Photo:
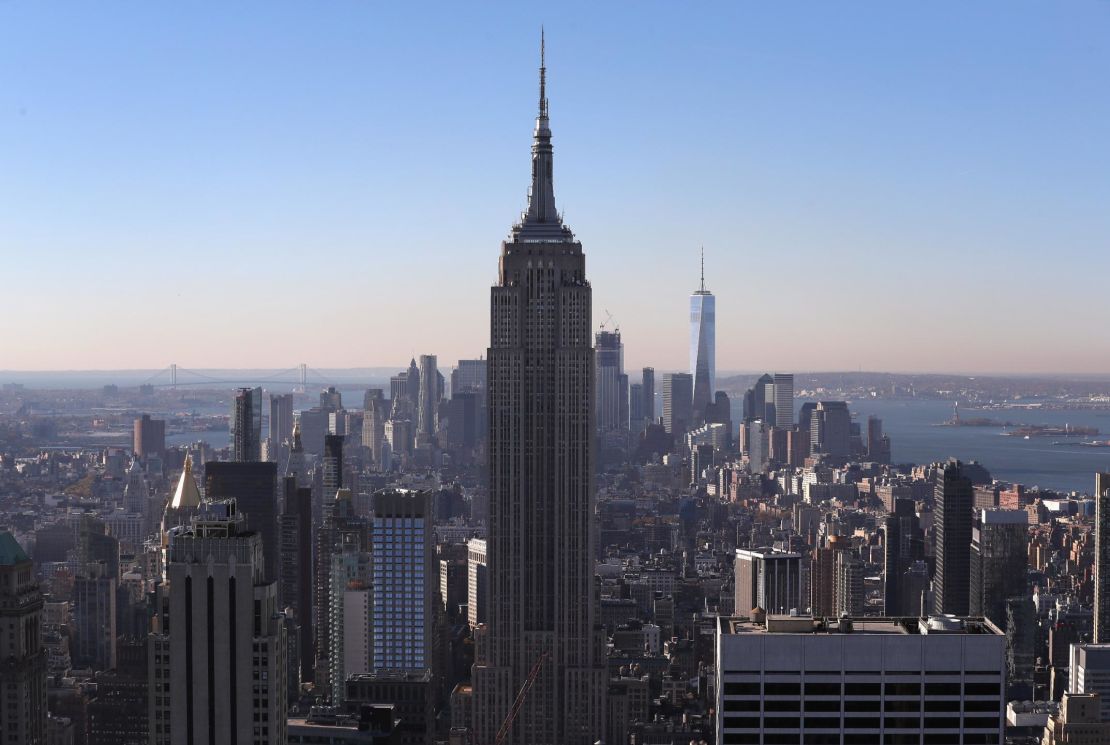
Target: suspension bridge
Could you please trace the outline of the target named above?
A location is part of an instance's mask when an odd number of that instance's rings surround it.
[[[325,386],[334,384],[334,380],[302,363],[292,368],[274,371],[264,370],[245,370],[242,375],[233,375],[234,371],[213,371],[221,374],[214,375],[201,371],[187,369],[172,363],[165,368],[156,372],[139,385],[160,388],[166,388],[210,386],[269,385],[289,384],[295,386],[298,392],[306,392],[308,385]]]

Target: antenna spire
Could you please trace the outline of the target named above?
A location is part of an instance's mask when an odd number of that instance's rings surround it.
[[[702,244],[701,249],[701,260],[700,264],[701,268],[700,287],[700,292],[705,293],[704,268],[704,247]]]
[[[548,116],[547,105],[547,101],[545,93],[545,78],[546,74],[545,59],[545,32],[541,24],[541,64],[539,69],[540,75],[539,108],[539,116],[544,117]]]

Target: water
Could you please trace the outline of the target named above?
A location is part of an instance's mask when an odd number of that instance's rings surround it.
[[[978,460],[997,479],[1062,491],[1093,492],[1095,471],[1110,471],[1110,448],[1091,448],[1075,444],[1053,445],[1060,437],[1030,437],[1005,436],[999,427],[938,427],[933,425],[948,420],[952,414],[952,402],[929,400],[861,400],[853,400],[849,406],[866,433],[866,416],[875,415],[882,419],[884,432],[891,438],[893,461],[899,463],[925,463],[955,457],[965,460]],[[1023,424],[1062,426],[1066,425],[1096,427],[1102,433],[1096,437],[1082,437],[1075,440],[1110,439],[1110,411],[1069,410],[1065,411],[1008,409],[996,411],[962,411],[963,418],[984,417]]]

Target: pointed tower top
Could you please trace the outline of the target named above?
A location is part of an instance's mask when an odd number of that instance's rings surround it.
[[[540,74],[539,101],[539,117],[548,117],[548,105],[545,93],[545,79],[546,75],[545,58],[545,34],[543,26],[541,24],[541,64],[539,70]]]
[[[700,295],[712,295],[706,288],[705,285],[704,262],[704,247],[702,244],[700,251],[700,284],[699,289],[693,294]]]
[[[201,497],[192,472],[192,461],[191,456],[187,455],[182,473],[179,479],[176,489],[169,506],[174,509],[196,508],[201,502]]]

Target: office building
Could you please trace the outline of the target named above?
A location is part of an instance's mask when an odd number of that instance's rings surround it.
[[[284,505],[279,520],[280,559],[279,572],[279,603],[284,612],[291,615],[297,627],[296,643],[300,680],[310,681],[314,673],[315,648],[312,630],[313,609],[312,494],[311,487],[298,487],[294,476],[283,478]]]
[[[1100,473],[1095,475],[1095,506],[1096,510],[1095,525],[1094,599],[1093,642],[1101,644],[1110,642],[1110,473]]]
[[[47,699],[47,667],[46,652],[42,644],[42,622],[43,598],[35,579],[33,562],[10,533],[0,531],[0,704],[3,708],[0,714],[0,745],[46,745]]]
[[[467,544],[467,608],[469,625],[473,628],[479,624],[487,622],[488,614],[488,568],[486,550],[486,540],[481,538],[471,538]]]
[[[347,543],[344,534],[355,535],[362,550],[369,551],[368,525],[365,519],[356,515],[350,489],[339,488],[325,504],[321,523],[316,533],[314,572],[313,623],[315,635],[316,666],[313,676],[322,694],[335,694],[329,690],[331,679],[333,599],[332,586],[332,558],[334,553]]]
[[[1005,640],[992,625],[977,621],[946,618],[860,618],[824,619],[805,616],[759,616],[750,618],[719,618],[716,639],[716,729],[718,743],[935,743],[947,745],[978,743],[1002,744],[1005,721]]]
[[[163,684],[150,686],[151,742],[160,745],[231,745],[235,743],[261,745],[285,741],[286,709],[286,641],[284,619],[278,612],[276,584],[265,580],[261,536],[248,529],[233,500],[202,502],[189,526],[174,527],[169,537],[166,574],[168,583],[161,590],[155,633],[151,633],[149,661],[152,680]]]
[[[452,396],[462,392],[485,392],[487,385],[487,361],[483,359],[466,359],[458,360],[457,367],[452,371],[450,392]]]
[[[344,702],[345,682],[349,676],[371,672],[371,652],[370,641],[373,628],[371,617],[371,558],[356,533],[344,533],[339,536],[340,544],[332,549],[330,577],[330,666],[332,701],[333,705],[342,706]]]
[[[685,433],[693,425],[694,415],[692,408],[692,395],[693,379],[691,375],[684,373],[675,373],[663,375],[663,424],[666,432],[679,437]]]
[[[419,372],[418,407],[416,438],[419,445],[435,443],[438,425],[438,409],[440,397],[440,391],[438,380],[437,357],[433,355],[421,355]]]
[[[976,511],[970,550],[970,580],[969,615],[979,617],[986,617],[1003,629],[1006,625],[1006,601],[1012,598],[1022,598],[1030,594],[1027,579],[1028,555],[1028,512],[1024,510],[985,509]]]
[[[619,329],[614,331],[600,330],[595,337],[595,384],[597,411],[596,419],[599,433],[628,429],[628,380],[623,369],[623,346]]]
[[[802,598],[801,554],[775,551],[769,548],[757,550],[736,549],[735,562],[735,608],[747,612],[758,608],[768,613],[781,614],[804,609]]]
[[[96,670],[107,670],[115,667],[117,659],[117,617],[118,563],[114,573],[106,562],[89,562],[83,566],[79,575],[74,578],[73,601],[75,626],[71,644],[74,667]]]
[[[794,378],[793,374],[776,373],[773,377],[773,384],[774,426],[779,429],[788,429],[794,425]]]
[[[1110,722],[1110,644],[1076,643],[1069,646],[1069,675],[1068,692],[1075,694],[1099,694],[1101,698],[1100,711],[1102,721]]]
[[[487,355],[490,428],[488,545],[490,616],[476,654],[473,678],[475,740],[492,743],[519,688],[539,659],[546,661],[505,740],[505,745],[591,745],[604,736],[605,696],[608,678],[603,641],[598,638],[594,577],[595,548],[594,511],[595,398],[591,338],[591,294],[581,245],[556,211],[553,191],[551,134],[541,61],[539,106],[532,150],[532,185],[527,209],[502,245],[498,281],[491,291],[491,344]]]
[[[239,388],[233,400],[229,424],[231,452],[232,460],[242,462],[253,462],[261,460],[262,389],[257,388]]]
[[[812,410],[810,421],[810,445],[812,453],[819,453],[834,459],[844,459],[850,455],[851,416],[846,401],[823,401],[817,403],[816,408]]]
[[[270,394],[270,407],[267,432],[269,447],[270,460],[284,464],[287,456],[287,443],[291,439],[294,422],[293,393],[287,394]]]
[[[373,562],[371,582],[373,593],[370,626],[372,630],[372,671],[400,671],[408,673],[420,673],[432,667],[435,584],[435,557],[429,493],[398,489],[374,493],[371,532]]]
[[[145,460],[148,456],[155,455],[159,456],[165,454],[165,421],[152,419],[149,414],[143,414],[140,418],[135,419],[133,425],[133,450],[137,458]]]
[[[924,558],[924,538],[913,500],[908,498],[893,498],[893,510],[883,519],[883,563],[885,614],[890,617],[917,615],[920,611],[920,590],[910,582],[907,574],[913,565]]]
[[[264,575],[267,581],[276,581],[279,575],[278,496],[277,464],[272,462],[209,462],[205,468],[205,497],[211,500],[235,499],[238,513],[248,530],[258,532],[262,542],[264,567]]]
[[[643,367],[641,382],[643,399],[642,408],[644,416],[648,423],[654,422],[656,409],[655,402],[655,372],[653,367]]]
[[[1098,693],[1065,693],[1061,701],[1058,711],[1050,715],[1041,741],[1042,745],[1101,745],[1110,741],[1110,723],[1099,716],[1102,708],[1101,697]]]
[[[970,480],[963,474],[963,466],[959,461],[950,460],[936,476],[934,524],[935,539],[934,612],[938,615],[950,614],[958,616],[968,616],[970,593],[970,547],[972,535],[973,488]]]
[[[769,374],[763,374],[758,378],[750,389],[745,393],[743,403],[743,413],[744,421],[761,420],[773,424],[775,420],[773,408],[774,404],[774,379]]]
[[[692,408],[695,419],[689,421],[690,425],[703,419],[706,409],[713,400],[713,395],[716,389],[715,350],[715,296],[705,288],[703,249],[701,263],[701,277],[699,289],[690,296],[690,373],[692,380]]]

